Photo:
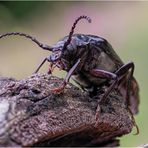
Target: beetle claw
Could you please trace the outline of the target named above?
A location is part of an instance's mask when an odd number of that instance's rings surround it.
[[[97,127],[99,121],[99,117],[100,115],[101,109],[99,105],[99,103],[96,110],[95,118],[95,122],[96,121],[94,126]]]
[[[56,88],[52,89],[50,89],[53,93],[58,94],[63,92],[66,85],[65,82],[64,84]]]

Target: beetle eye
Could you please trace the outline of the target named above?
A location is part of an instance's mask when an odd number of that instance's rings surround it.
[[[55,52],[51,54],[48,59],[49,59],[50,62],[52,62],[56,61],[60,58],[61,54],[60,53],[62,52]]]
[[[53,57],[55,60],[59,58],[59,55],[58,54],[54,54]]]

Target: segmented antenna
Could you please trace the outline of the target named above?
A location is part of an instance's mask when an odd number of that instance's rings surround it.
[[[43,49],[47,50],[52,51],[52,48],[50,46],[46,45],[45,45],[41,43],[35,38],[27,34],[19,32],[10,32],[8,33],[2,34],[0,35],[0,39],[4,37],[10,36],[13,35],[17,35],[25,37],[30,39],[34,42],[40,47]]]
[[[81,15],[83,16],[78,17],[75,21],[73,25],[69,34],[69,37],[65,43],[63,49],[64,49],[70,44],[72,36],[74,32],[74,30],[76,26],[76,24],[77,24],[79,20],[84,19],[86,19],[90,24],[91,22],[91,18],[85,15]]]

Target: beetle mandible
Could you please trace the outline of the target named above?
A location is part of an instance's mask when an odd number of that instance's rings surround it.
[[[122,61],[113,49],[112,47],[106,39],[94,35],[78,34],[73,34],[77,23],[82,19],[86,19],[90,24],[91,20],[87,15],[82,15],[76,19],[74,23],[68,36],[65,37],[52,46],[49,46],[41,43],[35,38],[27,34],[19,32],[12,32],[0,35],[0,39],[1,38],[12,35],[16,35],[23,36],[30,39],[43,49],[47,50],[52,52],[52,54],[45,58],[39,66],[35,72],[36,74],[42,66],[46,61],[50,62],[49,74],[51,73],[55,67],[57,67],[68,72],[63,82],[63,85],[59,87],[51,90],[56,93],[58,93],[63,91],[66,85],[71,77],[72,76],[75,82],[79,84],[82,89],[89,92],[91,95],[96,93],[96,90],[110,81],[110,85],[108,89],[104,94],[100,100],[100,103],[106,102],[108,96],[112,91],[117,86],[120,92],[124,96],[126,104],[134,124],[137,129],[137,133],[139,133],[138,127],[135,122],[133,115],[138,112],[139,96],[139,88],[137,82],[133,76],[134,70],[134,63],[132,62],[125,64]],[[96,120],[98,120],[99,108],[99,104],[96,113]]]

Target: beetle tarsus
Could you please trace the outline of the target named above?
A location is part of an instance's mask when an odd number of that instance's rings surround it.
[[[101,111],[100,105],[98,104],[95,115],[95,125],[93,126],[97,127],[98,126],[99,118]]]
[[[53,93],[58,94],[63,92],[66,85],[66,83],[64,83],[60,86],[52,89],[50,89]]]
[[[139,133],[139,128],[137,124],[136,123],[135,119],[131,110],[127,105],[127,109],[129,113],[134,126],[135,126],[136,130],[136,134],[135,132],[134,135],[138,135]]]

